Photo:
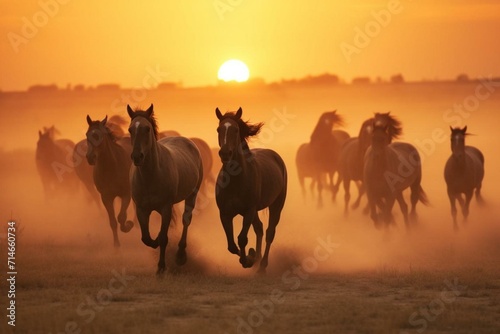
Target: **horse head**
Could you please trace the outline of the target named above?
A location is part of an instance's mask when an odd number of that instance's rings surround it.
[[[232,160],[235,152],[237,151],[241,143],[240,138],[240,131],[238,123],[238,120],[240,120],[242,115],[242,108],[240,107],[235,113],[231,112],[227,112],[223,116],[218,107],[216,110],[216,115],[219,120],[219,125],[217,129],[218,135],[218,141],[220,149],[219,153],[222,163],[226,163]]]
[[[96,120],[92,120],[88,114],[86,118],[89,127],[86,133],[87,145],[87,151],[86,156],[87,162],[91,165],[95,165],[97,158],[98,153],[102,143],[106,134],[111,134],[109,130],[106,126],[107,121],[108,117],[106,116],[102,121]]]
[[[216,110],[216,115],[219,120],[219,125],[217,129],[219,146],[220,148],[219,155],[223,164],[228,162],[234,159],[236,152],[241,153],[244,149],[248,149],[247,142],[248,137],[254,136],[258,134],[264,123],[250,124],[242,120],[242,109],[241,107],[235,112],[227,112],[223,115],[217,107]]]
[[[452,128],[450,125],[451,135],[450,137],[451,141],[451,148],[453,156],[457,159],[463,159],[465,151],[465,137],[467,134],[467,126],[461,129],[460,127]]]
[[[131,136],[132,150],[131,157],[135,166],[141,166],[148,152],[150,152],[155,144],[158,137],[158,128],[155,117],[154,118],[153,103],[146,111],[139,110],[133,111],[128,104],[127,107],[127,112],[131,119],[131,122],[128,130]]]

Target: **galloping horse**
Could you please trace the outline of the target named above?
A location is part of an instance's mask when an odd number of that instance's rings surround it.
[[[358,196],[351,208],[355,209],[359,206],[361,198],[365,191],[364,186],[362,182],[363,178],[363,174],[364,158],[366,151],[371,144],[371,137],[373,118],[371,118],[363,122],[359,132],[358,137],[350,138],[342,147],[339,159],[339,176],[335,185],[335,191],[336,193],[341,182],[343,182],[345,206],[344,209],[344,215],[348,215],[350,197],[350,181],[355,181],[358,187]]]
[[[167,232],[171,221],[173,204],[185,200],[185,206],[182,218],[183,224],[183,229],[176,256],[176,264],[181,265],[186,264],[187,258],[186,249],[188,228],[191,222],[193,210],[195,206],[197,194],[203,179],[203,167],[199,151],[194,143],[185,137],[169,137],[158,140],[158,128],[152,105],[145,111],[134,111],[127,105],[127,110],[131,120],[129,130],[132,142],[132,152],[131,156],[133,163],[130,182],[131,182],[132,197],[136,205],[137,217],[141,226],[142,242],[146,245],[153,248],[160,246],[160,252],[157,275],[163,273],[165,269],[165,251],[168,240]],[[149,229],[149,218],[152,211],[157,211],[161,216],[161,227],[157,238],[152,240]]]
[[[41,179],[46,199],[55,196],[64,194],[69,195],[75,194],[78,189],[78,179],[73,170],[73,162],[70,158],[75,145],[70,139],[55,139],[55,135],[59,132],[53,126],[49,128],[44,127],[44,131],[39,131],[39,139],[37,143],[36,154],[36,166]]]
[[[411,216],[416,217],[416,205],[419,200],[427,206],[428,202],[426,195],[421,186],[421,160],[418,152],[413,145],[402,142],[391,143],[392,139],[396,138],[402,133],[401,123],[389,113],[376,113],[373,121],[372,144],[366,152],[364,160],[364,177],[363,181],[365,185],[372,219],[378,228],[380,224],[377,212],[377,205],[381,210],[386,224],[392,223],[393,219],[391,211],[396,199],[403,213],[405,224],[409,228],[408,207],[403,197],[403,190],[409,187],[411,188]]]
[[[86,133],[87,147],[86,159],[89,165],[93,166],[93,181],[97,190],[101,195],[101,199],[107,211],[110,226],[113,232],[114,246],[119,247],[120,245],[117,232],[117,219],[122,232],[129,232],[133,225],[133,221],[127,220],[127,209],[131,200],[131,192],[130,188],[129,175],[131,163],[130,157],[131,149],[130,140],[119,140],[107,125],[107,116],[101,121],[97,120],[93,121],[88,114],[86,119],[89,127]],[[113,202],[116,197],[121,197],[121,207],[118,215],[116,218]]]
[[[471,146],[465,146],[465,138],[467,135],[467,125],[463,129],[450,127],[451,131],[451,146],[452,154],[448,159],[445,166],[444,175],[447,186],[447,191],[451,206],[451,213],[453,218],[454,228],[458,230],[457,218],[456,199],[460,203],[465,222],[469,214],[469,206],[475,189],[476,199],[479,204],[484,204],[481,194],[482,181],[484,176],[484,156],[480,150]],[[465,193],[465,202],[460,194]]]
[[[318,206],[322,207],[322,199],[321,195],[322,187],[322,174],[327,173],[329,177],[332,190],[332,199],[335,199],[335,193],[333,177],[338,168],[338,161],[341,148],[344,143],[349,137],[349,135],[343,131],[339,132],[332,131],[334,125],[343,125],[343,118],[334,111],[323,113],[320,118],[311,136],[310,145],[314,161],[316,173],[316,179],[318,190]]]
[[[94,167],[87,162],[86,156],[88,149],[88,140],[85,138],[78,142],[75,146],[73,153],[73,158],[75,171],[78,177],[85,187],[91,199],[100,207],[101,197],[95,186],[93,176],[93,169]],[[123,128],[124,124],[129,125],[125,118],[119,115],[112,115],[107,121],[105,126],[110,130],[113,136],[118,143],[127,145],[130,149],[130,138]]]
[[[264,123],[252,124],[241,120],[242,111],[240,107],[237,112],[227,112],[223,115],[217,107],[216,112],[219,123],[217,130],[220,149],[219,154],[222,164],[216,185],[216,200],[220,213],[220,217],[227,239],[229,252],[239,255],[239,260],[244,268],[251,268],[256,261],[261,260],[259,272],[265,272],[268,262],[269,251],[275,236],[276,227],[279,222],[282,209],[285,203],[287,187],[287,172],[285,164],[282,159],[275,151],[268,149],[250,149],[247,142],[248,138],[257,135]],[[261,258],[261,252],[263,232],[263,225],[257,212],[264,209],[269,207],[269,223],[266,232],[266,246],[263,258]],[[238,214],[243,216],[243,225],[238,238],[238,246],[234,243],[233,226],[233,218]],[[256,250],[250,248],[247,256],[245,248],[248,242],[247,236],[251,224],[256,234]]]

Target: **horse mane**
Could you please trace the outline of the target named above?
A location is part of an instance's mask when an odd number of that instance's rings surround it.
[[[119,134],[115,133],[117,132],[110,127],[109,126],[109,121],[104,125],[104,129],[106,130],[106,133],[113,142],[122,137]],[[93,120],[91,125],[88,127],[97,126],[100,130],[102,123],[100,120]]]
[[[324,112],[320,117],[311,135],[311,139],[312,141],[323,138],[327,137],[327,138],[331,136],[332,128],[336,125],[340,126],[344,125],[344,117],[336,113],[336,109],[335,111]],[[331,118],[332,123],[330,128],[326,128],[323,123],[323,119],[327,117]]]
[[[254,124],[248,122],[250,121],[244,121],[240,118],[237,118],[235,112],[227,112],[222,116],[225,118],[229,118],[237,122],[239,129],[241,141],[247,141],[249,137],[252,137],[257,135],[260,131],[264,124],[263,122],[256,123]]]
[[[374,127],[387,127],[387,133],[389,136],[390,141],[399,138],[402,134],[402,123],[394,116],[390,115],[390,111],[386,113],[375,113],[373,120]]]
[[[158,139],[159,129],[157,121],[153,110],[149,118],[147,115],[147,111],[145,111],[137,107],[134,111],[133,117],[131,118],[132,120],[136,118],[137,117],[142,117],[149,121],[153,129],[153,132],[156,139]]]

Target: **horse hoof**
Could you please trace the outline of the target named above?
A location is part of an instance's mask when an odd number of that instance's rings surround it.
[[[132,221],[129,220],[120,225],[120,228],[122,232],[127,233],[133,228],[134,224]]]
[[[165,271],[165,267],[158,267],[156,274],[157,277],[163,277],[163,275]]]
[[[178,266],[182,266],[182,265],[186,264],[187,260],[187,254],[184,250],[183,252],[179,251],[178,252],[176,258],[176,263]]]

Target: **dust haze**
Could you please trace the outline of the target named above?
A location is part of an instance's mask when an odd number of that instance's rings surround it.
[[[139,100],[128,94],[105,92],[58,92],[48,96],[41,94],[1,93],[0,98],[2,112],[0,156],[1,183],[0,210],[2,222],[14,218],[23,228],[19,238],[21,254],[23,244],[35,245],[40,251],[52,247],[59,247],[74,255],[75,261],[91,261],[93,257],[112,256],[127,258],[130,266],[139,266],[154,275],[158,250],[152,250],[141,243],[138,227],[126,234],[119,231],[121,249],[113,250],[112,237],[105,210],[91,202],[83,186],[69,196],[48,199],[44,198],[40,179],[35,167],[35,149],[39,129],[53,125],[60,131],[59,138],[67,138],[77,142],[84,138],[87,128],[86,115],[99,119],[116,114],[126,117],[126,105],[146,107],[153,102],[160,130],[175,130],[187,137],[201,137],[212,147],[217,147],[215,107],[225,111],[243,107],[243,119],[266,124],[262,133],[250,142],[250,146],[272,148],[282,155],[288,167],[288,195],[271,251],[268,270],[269,275],[278,275],[314,257],[316,248],[329,241],[335,244],[334,251],[311,270],[318,274],[359,271],[388,270],[401,271],[488,267],[495,265],[500,255],[500,234],[498,196],[500,160],[497,154],[500,95],[496,90],[486,99],[471,100],[481,82],[462,84],[349,85],[324,88],[242,88],[236,87],[150,91]],[[346,120],[345,130],[352,136],[356,136],[363,121],[377,112],[390,112],[402,121],[404,133],[400,140],[412,143],[419,149],[423,162],[422,185],[431,202],[431,206],[417,205],[418,223],[406,230],[398,205],[393,208],[396,224],[387,230],[377,230],[369,217],[360,211],[367,201],[364,196],[359,209],[350,211],[348,218],[343,215],[344,193],[341,187],[334,203],[330,191],[323,191],[323,208],[317,207],[317,194],[312,194],[307,180],[305,197],[301,192],[296,173],[295,154],[300,144],[307,142],[321,113],[336,109]],[[167,266],[171,272],[192,272],[210,275],[226,274],[239,276],[253,275],[255,271],[241,268],[237,257],[229,253],[215,202],[213,186],[209,186],[207,194],[201,194],[188,236],[188,265],[178,269],[173,260],[179,235],[178,224],[170,228]],[[459,210],[460,230],[454,232],[443,174],[444,165],[450,154],[449,126],[465,126],[475,136],[468,136],[466,143],[482,150],[486,158],[483,194],[488,206],[480,208],[473,198],[468,222],[464,224]],[[159,230],[159,216],[155,214],[151,218],[152,236]],[[248,247],[255,247],[255,237],[251,228]],[[241,218],[235,220],[235,237],[241,228]],[[265,211],[260,213],[266,229],[268,215]],[[221,162],[214,156],[214,175]],[[357,195],[357,188],[351,184],[352,199]],[[135,212],[130,207],[129,216]]]

